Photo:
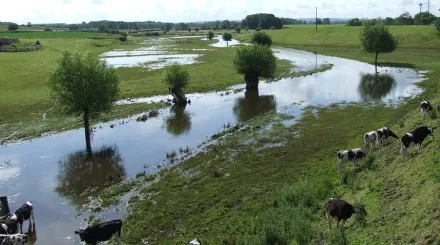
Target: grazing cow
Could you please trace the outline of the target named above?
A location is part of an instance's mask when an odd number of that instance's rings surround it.
[[[403,161],[407,153],[408,149],[410,145],[415,144],[417,145],[417,153],[420,149],[420,147],[422,143],[428,135],[432,135],[434,138],[434,136],[433,132],[436,127],[432,127],[422,126],[423,127],[419,127],[414,130],[410,132],[405,134],[401,139],[401,147],[402,161]]]
[[[359,159],[361,159],[366,156],[366,154],[361,148],[357,148],[355,149],[340,151],[338,153],[338,167],[339,173],[341,170],[343,160],[344,161],[352,160],[355,168]]]
[[[118,245],[121,245],[122,225],[122,220],[116,219],[96,225],[85,228],[87,229],[82,229],[78,231],[75,231],[75,234],[79,234],[81,241],[85,241],[88,244],[95,245],[101,241],[106,241],[110,239],[115,233],[118,240]]]
[[[429,100],[422,101],[420,106],[421,110],[422,120],[424,120],[424,118],[427,113],[432,111],[433,107],[431,105]]]
[[[364,135],[364,139],[365,147],[368,148],[368,147],[373,148],[374,146],[378,146],[379,142],[379,135],[377,131],[372,131],[365,134]]]
[[[384,128],[380,128],[377,132],[379,137],[379,144],[383,145],[385,144],[389,136],[396,138],[397,140],[399,137],[387,127],[382,127]]]
[[[202,245],[201,241],[199,239],[195,239],[190,242],[189,243],[188,245]]]
[[[6,235],[1,234],[0,237],[0,244],[3,245],[29,245],[29,239],[28,235],[24,234],[20,234]]]
[[[29,201],[24,204],[18,209],[15,212],[12,216],[8,217],[5,223],[7,225],[9,234],[23,233],[22,228],[23,222],[27,220],[29,220],[30,225],[32,221],[35,223],[34,215],[34,211],[33,204]]]
[[[344,201],[339,199],[330,198],[325,201],[325,210],[328,221],[328,228],[330,233],[332,217],[333,219],[334,217],[337,221],[337,227],[339,226],[339,222],[343,219],[343,222],[351,217],[353,213],[357,213],[354,207],[350,204]]]

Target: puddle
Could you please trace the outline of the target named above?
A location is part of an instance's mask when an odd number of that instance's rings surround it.
[[[218,42],[213,44],[209,44],[209,46],[214,47],[223,47],[232,46],[240,44],[239,40],[233,39],[227,43],[227,42],[223,40],[221,36],[214,36],[213,40],[214,39],[218,40]],[[202,40],[208,40],[207,38],[203,38]]]
[[[408,69],[392,68],[379,68],[380,76],[368,75],[374,72],[374,66],[361,62],[334,57],[325,56],[289,49],[276,49],[278,57],[294,61],[298,69],[309,69],[326,62],[334,65],[331,70],[304,77],[284,79],[278,82],[268,83],[261,82],[258,91],[240,91],[244,84],[231,87],[231,93],[187,94],[192,103],[184,108],[173,107],[160,110],[158,117],[151,118],[144,122],[136,122],[137,114],[131,117],[97,125],[93,137],[92,145],[95,153],[92,158],[87,158],[83,151],[85,146],[83,129],[74,130],[42,138],[0,146],[0,187],[3,195],[7,195],[10,201],[11,210],[15,210],[23,203],[30,200],[34,203],[38,229],[37,245],[80,244],[78,236],[72,232],[81,226],[81,221],[88,216],[87,212],[77,218],[77,209],[83,209],[82,205],[91,196],[96,196],[105,186],[133,177],[138,173],[145,171],[150,174],[160,171],[157,165],[166,166],[169,162],[166,158],[167,152],[176,151],[180,148],[193,150],[210,136],[224,130],[224,125],[241,123],[272,110],[280,110],[299,119],[306,105],[325,106],[344,101],[348,103],[365,101],[382,102],[393,105],[401,103],[403,98],[423,91],[414,84],[423,80],[423,74]],[[166,57],[171,59],[178,56],[155,55],[154,58],[134,57],[109,58],[114,65],[132,65]],[[168,95],[120,101],[117,104],[126,104],[165,100],[172,97]],[[120,218],[124,216],[123,212],[114,207],[102,214],[108,218]],[[273,147],[278,145],[267,145]]]
[[[166,55],[159,55],[137,56],[115,57],[105,58],[108,64],[116,68],[123,67],[133,67],[140,66],[147,67],[151,69],[158,69],[170,64],[176,62],[183,65],[188,64],[192,64],[196,63],[196,58],[203,56],[199,54],[170,54]],[[146,64],[144,63],[155,63],[153,64]]]
[[[178,39],[193,38],[200,38],[204,36],[205,35],[200,35],[196,36],[176,36],[170,37],[174,39]]]

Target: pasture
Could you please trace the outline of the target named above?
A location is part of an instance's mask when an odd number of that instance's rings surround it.
[[[353,103],[326,107],[307,107],[296,125],[286,126],[283,122],[292,118],[274,112],[254,120],[240,130],[232,129],[219,145],[208,146],[207,150],[184,162],[177,167],[160,173],[160,180],[143,190],[130,204],[133,214],[126,219],[125,240],[128,244],[134,244],[141,239],[167,244],[184,243],[196,237],[210,244],[266,244],[262,241],[278,241],[283,244],[344,244],[344,239],[348,244],[431,243],[440,239],[437,232],[440,228],[438,203],[440,182],[438,143],[430,137],[417,155],[412,147],[408,162],[400,163],[400,140],[394,140],[387,146],[369,153],[370,157],[360,163],[356,171],[350,163],[345,163],[343,173],[338,175],[336,153],[340,150],[362,147],[364,133],[387,126],[400,136],[420,125],[420,102],[428,97],[434,105],[440,102],[438,94],[440,77],[439,50],[440,39],[436,30],[430,27],[400,26],[390,28],[393,34],[405,36],[402,47],[392,54],[378,56],[383,65],[401,66],[431,71],[420,85],[426,91],[397,108],[378,105]],[[293,26],[284,30],[270,31],[275,45],[294,47],[326,54],[372,62],[373,56],[362,52],[357,37],[360,28],[337,26],[320,26],[317,35],[313,26]],[[327,223],[323,208],[325,198],[338,196],[352,203],[364,203],[368,214],[364,223],[361,218],[351,218],[340,231],[334,227],[331,234],[327,234]],[[425,121],[426,125],[438,125],[436,113]],[[278,147],[264,147],[279,142],[283,143]],[[271,124],[270,129],[261,131],[267,124]],[[143,182],[152,181],[150,175]],[[111,192],[104,196],[114,198]],[[187,172],[199,174],[187,176]],[[141,198],[148,194],[148,199]]]
[[[343,75],[314,80],[316,74],[302,80],[286,80],[284,84],[297,81],[299,85],[275,89],[287,107],[277,112],[271,94],[256,95],[263,112],[248,120],[240,120],[240,107],[248,108],[246,95],[231,102],[222,98],[203,115],[188,114],[175,112],[175,118],[165,120],[166,131],[174,133],[172,138],[166,135],[166,146],[180,144],[179,137],[185,140],[183,132],[192,126],[198,137],[211,139],[196,146],[197,154],[167,169],[157,164],[156,160],[142,155],[163,139],[149,138],[136,142],[133,134],[144,134],[145,129],[125,134],[120,146],[133,139],[134,145],[124,145],[143,157],[136,179],[129,180],[106,190],[101,194],[102,208],[113,209],[123,195],[135,189],[128,202],[130,213],[124,221],[124,244],[138,244],[141,240],[156,244],[183,244],[197,237],[205,244],[357,244],[431,244],[439,240],[440,210],[438,203],[440,196],[440,166],[437,140],[430,137],[424,144],[419,154],[411,147],[406,162],[402,163],[399,154],[400,140],[393,140],[386,146],[368,153],[367,158],[359,162],[356,170],[351,163],[344,163],[344,169],[339,175],[337,165],[337,151],[362,147],[364,133],[387,126],[400,136],[421,125],[419,103],[428,98],[435,107],[440,101],[438,93],[440,86],[440,34],[434,28],[423,26],[393,26],[389,29],[399,40],[400,45],[395,53],[379,56],[379,63],[384,66],[396,66],[429,71],[424,81],[418,85],[425,91],[413,98],[405,98],[398,107],[386,104],[382,99],[376,103],[341,102],[336,104],[329,102],[325,105],[303,106],[303,102],[290,103],[287,98],[311,92],[300,88],[326,87],[324,83],[339,79]],[[94,47],[96,33],[48,33],[46,37],[24,32],[16,34],[25,41],[40,41],[44,45],[40,51],[26,53],[0,53],[0,68],[2,89],[0,93],[0,138],[18,139],[36,136],[48,131],[81,127],[81,118],[68,118],[54,113],[45,82],[62,48],[89,50],[96,55],[116,49],[133,49],[154,46],[155,38],[137,37],[129,38],[129,43],[122,45],[114,41],[103,47]],[[297,25],[269,32],[276,47],[289,47],[372,63],[373,55],[361,52],[358,36],[361,28],[338,25],[319,26],[318,33],[312,25]],[[190,86],[185,89],[185,93],[223,90],[232,85],[243,83],[243,76],[235,73],[232,63],[234,48],[213,48],[207,45],[216,41],[203,41],[196,38],[190,43],[180,43],[165,47],[166,51],[181,54],[199,54],[198,63],[186,65],[191,77]],[[117,70],[121,79],[121,99],[167,94],[167,87],[161,81],[162,69],[148,70],[143,67],[124,67]],[[356,216],[347,221],[342,229],[335,228],[328,234],[323,201],[330,197],[339,197],[351,203],[364,205],[368,215],[364,217]],[[164,103],[115,106],[114,112],[97,119],[94,123],[119,118],[166,106]],[[237,126],[224,126],[223,131],[210,135],[198,134],[211,125],[215,133],[218,126],[213,114],[222,119],[235,114]],[[291,72],[292,64],[285,60],[278,60],[277,78],[295,76]],[[426,125],[438,125],[438,112],[434,113],[424,120]],[[339,86],[330,91],[319,90],[321,98],[348,88]],[[184,118],[185,125],[172,126],[178,115]],[[250,32],[233,36],[242,40],[249,40]],[[294,116],[282,112],[290,110],[302,112]],[[119,36],[105,35],[103,40],[114,40]],[[154,175],[144,174],[152,168],[158,169]],[[209,144],[211,140],[218,140],[219,144]],[[346,74],[354,67],[348,65]],[[269,90],[270,83],[261,91]],[[226,108],[228,113],[222,112],[220,108]],[[174,150],[165,157],[175,154]]]

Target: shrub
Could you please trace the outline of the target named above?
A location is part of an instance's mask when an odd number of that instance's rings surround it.
[[[166,67],[164,71],[164,77],[163,82],[164,82],[168,85],[176,89],[180,89],[184,88],[189,85],[189,80],[190,80],[188,71],[182,66],[176,63],[175,63],[170,66]]]
[[[373,170],[375,168],[374,164],[376,157],[374,154],[368,154],[368,156],[366,158],[364,162],[365,166],[368,170]]]
[[[8,26],[8,31],[14,31],[19,29],[19,28],[18,24],[14,23],[9,23]]]
[[[253,33],[251,37],[251,42],[260,45],[266,45],[271,46],[272,44],[272,40],[270,36],[264,32],[258,32],[260,31]]]
[[[47,27],[43,30],[45,31],[50,32],[53,30],[51,28]]]
[[[208,34],[208,40],[212,40],[214,37],[214,32],[213,31],[209,31]]]
[[[347,238],[344,231],[343,227],[338,227],[340,228],[335,228],[331,230],[329,236],[329,240],[331,245],[347,245],[348,243]]]
[[[275,30],[276,28],[273,26],[270,27],[271,30]]]
[[[261,28],[257,28],[256,31],[261,31]]]
[[[357,18],[352,18],[354,19],[350,19],[346,24],[348,26],[361,26],[362,24],[362,22]]]
[[[236,49],[236,53],[233,60],[235,70],[240,74],[243,74],[246,82],[246,88],[257,88],[258,86],[259,77],[269,79],[274,78],[276,70],[276,58],[272,51],[270,47],[266,46],[256,45],[239,45]]]
[[[127,36],[121,35],[119,38],[120,41],[123,42],[127,41]]]

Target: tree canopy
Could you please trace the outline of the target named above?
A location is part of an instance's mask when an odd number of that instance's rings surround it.
[[[276,70],[276,58],[273,52],[269,46],[261,45],[255,45],[239,45],[236,49],[236,53],[233,60],[234,67],[237,72],[244,75],[246,80],[247,88],[258,88],[258,81],[259,77],[265,78],[269,79],[274,77]]]
[[[228,42],[232,40],[232,34],[228,32],[226,32],[222,35],[222,39],[227,42],[227,46],[228,46]]]
[[[414,16],[414,23],[417,25],[429,25],[434,22],[437,18],[436,16],[430,13],[426,12],[421,12],[423,13],[419,13]]]
[[[362,21],[361,23],[360,19],[356,18],[352,18],[354,19],[350,19],[346,24],[348,26],[360,26],[362,25]]]
[[[396,19],[398,23],[398,24],[405,25],[413,25],[414,23],[413,17],[408,13],[410,12],[405,12],[398,17]]]
[[[269,29],[273,26],[277,29],[281,29],[283,26],[281,19],[272,14],[259,13],[259,14],[248,15],[242,22],[242,26],[248,27],[250,29],[255,29],[259,28],[264,29]]]
[[[51,91],[51,95],[53,99],[60,107],[61,111],[69,115],[79,115],[83,114],[86,133],[87,150],[91,152],[90,142],[89,119],[97,116],[101,113],[110,111],[113,104],[116,100],[119,92],[119,78],[116,69],[108,66],[105,61],[99,59],[89,52],[83,53],[77,49],[73,52],[64,49],[55,69],[50,74],[48,81],[48,85]]]
[[[211,40],[214,38],[214,32],[210,31],[208,33],[208,39]]]
[[[8,26],[8,30],[10,31],[14,31],[19,29],[19,27],[17,23],[9,23]]]
[[[251,42],[260,45],[266,45],[270,46],[272,45],[272,41],[271,36],[270,36],[264,32],[260,31],[256,32],[254,32],[251,37]]]
[[[381,23],[379,23],[375,25],[368,25],[363,28],[360,35],[360,39],[362,47],[365,52],[377,54],[376,55],[375,63],[377,67],[377,57],[379,53],[390,53],[396,50],[397,42],[389,31],[387,27]]]
[[[175,89],[181,89],[187,87],[190,79],[188,71],[181,65],[177,63],[173,63],[172,65],[166,67],[164,71],[164,75],[163,82]]]

